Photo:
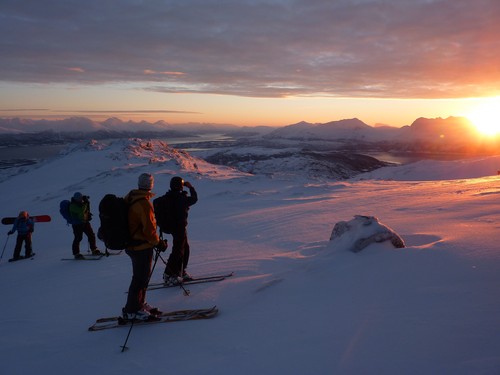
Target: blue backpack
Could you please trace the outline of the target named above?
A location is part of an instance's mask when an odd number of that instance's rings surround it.
[[[73,224],[74,224],[74,222],[70,214],[70,212],[69,207],[71,202],[68,200],[64,200],[60,202],[60,213],[62,216],[66,221],[68,225]]]

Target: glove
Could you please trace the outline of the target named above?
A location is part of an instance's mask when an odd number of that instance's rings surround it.
[[[14,232],[12,230],[8,232],[8,235],[12,235]]]
[[[156,249],[161,252],[165,252],[167,250],[168,244],[166,240],[160,239],[157,245],[156,244]]]

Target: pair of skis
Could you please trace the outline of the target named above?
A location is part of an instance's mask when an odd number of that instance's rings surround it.
[[[179,287],[183,285],[190,285],[204,283],[222,281],[229,277],[233,276],[235,274],[231,271],[230,273],[210,276],[195,277],[185,280],[179,284],[170,284],[166,285],[166,284],[162,282],[154,283],[150,283],[147,289],[148,291],[166,288]]]
[[[191,292],[185,287],[194,284],[199,284],[204,283],[221,281],[233,275],[233,271],[232,273],[218,275],[201,277],[185,279],[178,283],[173,284],[157,283],[150,283],[147,289],[149,291],[153,290],[178,287],[182,289],[185,296],[189,296]]]
[[[214,307],[205,309],[182,310],[178,311],[165,312],[158,316],[146,321],[136,320],[125,320],[121,317],[110,317],[97,319],[95,323],[87,329],[90,331],[98,331],[113,328],[136,325],[141,325],[161,323],[190,320],[207,319],[214,317],[219,312],[215,305]],[[209,276],[192,278],[182,284],[186,285],[222,281],[229,277],[234,276],[233,271],[231,273]],[[165,285],[162,283],[152,283],[148,289],[149,290],[164,288],[176,287],[180,285]]]
[[[182,310],[169,312],[165,312],[156,317],[153,317],[149,320],[126,320],[121,317],[98,318],[95,323],[87,329],[90,331],[97,331],[128,326],[135,325],[143,325],[172,322],[192,320],[208,319],[214,317],[218,312],[217,306],[205,309],[200,309]]]

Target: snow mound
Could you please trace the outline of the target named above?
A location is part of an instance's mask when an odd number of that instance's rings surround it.
[[[120,150],[112,153],[111,157],[117,160],[121,160],[125,159],[130,163],[145,163],[159,167],[169,166],[185,173],[190,173],[198,175],[218,179],[241,177],[248,175],[231,167],[214,165],[185,151],[169,146],[166,142],[159,140],[146,140],[137,138],[135,139],[129,139],[125,142]]]
[[[124,140],[115,142],[122,144],[119,150],[113,153],[112,156],[116,160],[121,160],[125,159],[129,160],[134,159],[145,159],[149,164],[167,162],[172,160],[179,165],[187,165],[196,166],[196,159],[184,151],[173,148],[168,145],[167,142],[159,140],[146,140],[138,138]]]
[[[362,250],[372,243],[378,243],[386,241],[390,241],[395,248],[401,248],[406,247],[402,238],[391,229],[378,221],[377,217],[371,216],[355,215],[353,220],[347,221],[341,221],[335,224],[330,239],[332,248],[338,249],[347,249],[355,253]]]

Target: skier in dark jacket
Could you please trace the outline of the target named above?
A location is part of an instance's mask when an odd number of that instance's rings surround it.
[[[170,184],[170,189],[165,195],[168,200],[169,212],[166,214],[169,216],[171,223],[170,233],[172,234],[172,248],[163,277],[166,285],[176,285],[183,281],[191,279],[190,275],[186,271],[188,264],[190,254],[190,250],[187,233],[188,215],[189,208],[196,203],[198,199],[196,191],[192,184],[184,180],[180,177],[176,176],[171,179]],[[185,185],[189,190],[189,194],[182,189]]]
[[[8,233],[9,236],[17,231],[18,233],[16,244],[14,251],[13,256],[9,261],[15,261],[21,259],[28,258],[34,255],[32,251],[32,233],[34,230],[34,220],[30,217],[26,211],[21,211],[18,216],[15,220],[12,228]],[[25,255],[23,258],[20,254],[23,242],[25,243]]]
[[[76,259],[80,259],[84,257],[80,252],[80,243],[83,238],[83,233],[87,236],[91,250],[93,255],[99,255],[102,253],[97,249],[96,242],[96,237],[91,225],[90,222],[92,215],[90,211],[90,206],[89,197],[83,195],[79,192],[76,192],[73,196],[69,208],[74,238],[72,245],[72,253]]]

